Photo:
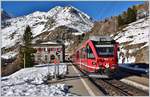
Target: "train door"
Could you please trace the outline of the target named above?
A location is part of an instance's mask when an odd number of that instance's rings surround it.
[[[79,57],[79,51],[77,51],[75,56],[76,58],[75,57],[76,61],[75,59],[76,64],[78,64],[80,58]]]
[[[84,46],[81,50],[81,59],[82,65],[82,69],[86,70],[87,68],[87,57],[86,48]]]
[[[86,46],[87,52],[87,71],[92,72],[94,72],[97,64],[96,65],[96,60],[93,52],[90,46],[88,45]]]
[[[121,50],[119,49],[119,45],[118,41],[115,45],[114,53],[115,57],[114,55],[115,59],[115,64],[118,64],[118,59],[119,53],[117,53]]]

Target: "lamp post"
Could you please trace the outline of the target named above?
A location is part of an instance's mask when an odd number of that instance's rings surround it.
[[[24,51],[24,69],[25,67],[26,61],[25,63],[26,59],[25,55],[26,55]]]
[[[49,67],[50,69],[49,64],[50,66],[50,61],[47,63],[49,63],[48,66],[48,78],[50,78],[50,72]]]

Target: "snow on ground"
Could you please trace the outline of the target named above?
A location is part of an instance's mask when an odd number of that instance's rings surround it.
[[[128,26],[123,29],[123,31],[117,33],[120,33],[116,36],[113,38],[115,39],[120,43],[127,42],[131,41],[130,45],[133,44],[137,44],[147,42],[148,45],[148,43],[150,34],[149,33],[149,18],[143,18],[145,19],[141,19],[128,25]]]
[[[119,51],[122,52],[126,55],[123,58],[121,55],[119,58],[119,63],[123,63],[122,62],[124,59],[124,63],[130,63],[135,62],[135,57],[133,56],[129,56],[129,58],[127,58],[126,54],[127,52],[127,50],[123,47],[126,46],[121,44],[121,43],[131,42],[127,45],[136,45],[142,43],[146,43],[145,45],[139,48],[133,48],[128,50],[130,51],[128,51],[130,54],[135,52],[149,45],[149,35],[150,37],[149,30],[149,22],[150,18],[147,17],[139,20],[138,20],[135,22],[128,24],[128,26],[122,29],[124,30],[117,32],[117,34],[118,35],[114,36],[114,39],[122,45],[120,45],[121,50]],[[112,34],[111,36],[113,36]]]
[[[123,58],[124,57],[120,57],[118,61],[119,64],[124,63],[134,63],[135,62],[135,58],[136,57],[132,56],[127,57],[129,58],[125,57],[124,62],[122,62]]]
[[[73,94],[69,93],[68,88],[65,84],[58,84],[50,85],[46,84],[48,74],[53,75],[54,73],[54,65],[50,65],[49,69],[48,66],[49,65],[39,65],[35,67],[22,69],[13,74],[9,76],[3,77],[1,79],[1,95],[4,96],[68,96]],[[66,74],[67,67],[66,64],[61,64],[59,67],[59,71],[60,75]]]
[[[1,55],[1,58],[8,59],[13,58],[19,53],[17,52],[12,51]]]

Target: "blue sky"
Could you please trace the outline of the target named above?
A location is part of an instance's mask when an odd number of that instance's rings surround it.
[[[19,2],[21,1],[2,1],[2,8],[7,12],[13,15],[14,16],[21,16],[29,14],[35,11],[48,11],[52,8],[56,6],[73,6],[84,12],[93,18],[93,20],[101,20],[107,18],[111,16],[117,15],[126,10],[127,10],[128,7],[132,7],[130,6],[137,4],[141,4],[145,2],[141,1],[25,1]]]

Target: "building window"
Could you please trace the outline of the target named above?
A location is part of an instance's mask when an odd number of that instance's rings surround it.
[[[53,51],[56,51],[56,48],[53,48]]]
[[[57,48],[57,51],[62,51],[62,48]]]
[[[48,52],[49,54],[51,49],[49,48],[48,48]]]
[[[56,51],[59,51],[59,48],[56,48]]]
[[[43,47],[43,51],[46,51],[45,47],[44,49]]]
[[[40,48],[38,48],[38,51],[41,52],[43,50]]]
[[[55,50],[53,49],[55,48],[51,48],[51,51]]]

